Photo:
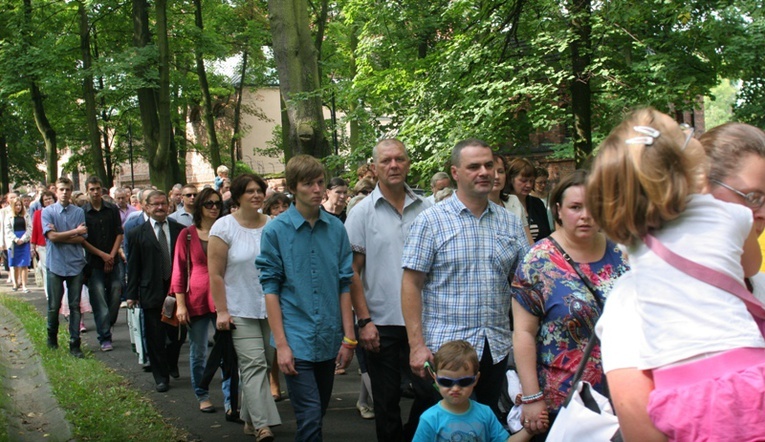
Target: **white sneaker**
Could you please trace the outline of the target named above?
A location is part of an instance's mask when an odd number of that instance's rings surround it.
[[[359,402],[356,402],[356,407],[360,413],[361,417],[364,419],[373,419],[375,418],[375,414],[372,408],[367,405],[363,405]]]

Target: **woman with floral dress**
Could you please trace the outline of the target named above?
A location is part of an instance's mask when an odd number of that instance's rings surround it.
[[[551,195],[550,205],[557,227],[553,234],[535,244],[517,269],[513,285],[513,300],[512,305],[514,329],[513,341],[515,362],[522,387],[523,400],[521,422],[528,431],[536,435],[533,440],[543,440],[571,388],[571,381],[583,355],[583,351],[592,335],[606,296],[616,279],[629,269],[625,258],[614,242],[608,240],[591,218],[585,206],[585,171],[577,171],[562,181]],[[582,378],[602,393],[602,371],[599,346],[595,346]],[[544,417],[545,411],[549,411],[549,424]]]

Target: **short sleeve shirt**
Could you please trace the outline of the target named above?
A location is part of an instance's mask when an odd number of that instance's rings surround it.
[[[227,307],[231,316],[255,319],[262,319],[267,317],[264,294],[259,279],[260,272],[256,266],[255,261],[261,249],[261,234],[269,222],[268,218],[264,227],[253,229],[242,227],[233,215],[228,215],[216,220],[211,229],[209,235],[220,238],[228,247],[227,264],[224,277]]]
[[[494,364],[498,363],[508,355],[511,342],[509,315],[511,300],[509,280],[529,247],[521,222],[502,207],[490,202],[480,217],[476,218],[455,195],[420,214],[410,228],[402,258],[402,268],[427,273],[422,292],[422,313],[423,336],[427,347],[435,352],[443,343],[461,338],[471,343],[481,359],[485,341],[488,341]]]
[[[401,265],[404,243],[411,225],[419,213],[432,205],[418,196],[407,185],[403,214],[399,213],[383,196],[378,185],[369,196],[357,204],[348,216],[345,225],[353,252],[363,254],[365,258],[365,265],[362,277],[364,291],[371,318],[377,325],[403,326],[404,322],[401,307],[400,283],[397,284],[391,281],[401,281],[403,271]]]
[[[443,442],[462,441],[503,442],[507,441],[509,435],[490,408],[485,405],[470,400],[470,407],[467,412],[460,414],[453,413],[444,409],[440,402],[427,410],[421,416],[413,442]]]

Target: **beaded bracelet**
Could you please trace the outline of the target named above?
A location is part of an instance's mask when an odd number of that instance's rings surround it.
[[[524,404],[529,404],[540,401],[544,399],[544,395],[542,391],[541,391],[537,393],[529,396],[522,396],[521,399],[521,403]]]

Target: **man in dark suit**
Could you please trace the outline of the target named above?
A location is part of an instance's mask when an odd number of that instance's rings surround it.
[[[178,363],[180,348],[185,337],[181,335],[181,330],[162,322],[160,318],[163,302],[168,292],[172,270],[173,252],[177,238],[183,226],[172,220],[167,219],[168,211],[168,200],[166,194],[160,191],[152,191],[146,199],[148,221],[130,231],[128,242],[128,283],[127,298],[128,308],[132,308],[139,302],[144,312],[144,332],[147,344],[150,363],[158,392],[166,392],[169,388],[169,376],[178,377]]]

